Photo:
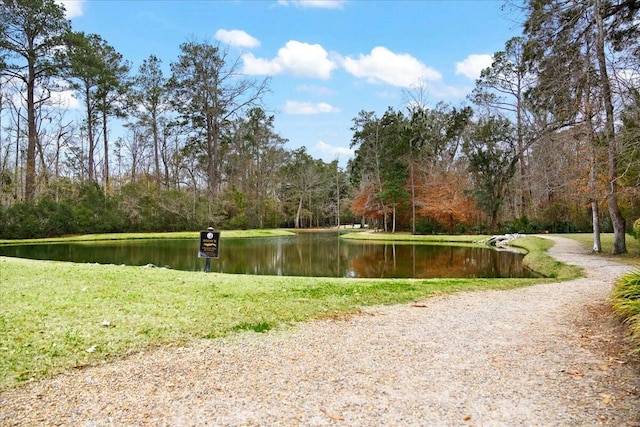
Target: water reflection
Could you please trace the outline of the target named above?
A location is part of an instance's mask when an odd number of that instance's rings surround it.
[[[211,271],[240,274],[261,274],[295,276],[351,277],[368,278],[405,278],[532,277],[531,273],[522,267],[522,254],[492,250],[488,248],[480,247],[378,243],[344,240],[338,238],[337,234],[323,233],[304,233],[296,236],[244,239],[224,239],[224,231],[220,245],[220,258],[212,260]],[[110,264],[143,265],[150,264],[182,270],[199,271],[204,269],[204,260],[197,257],[199,240],[158,240],[115,241],[37,245],[0,246],[0,255],[37,259],[46,259],[84,263],[91,262]]]

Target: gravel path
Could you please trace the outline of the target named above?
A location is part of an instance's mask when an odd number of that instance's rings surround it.
[[[588,254],[577,242],[555,237],[556,244],[550,253],[558,259],[584,266],[589,277],[565,283],[540,285],[507,291],[470,292],[431,298],[414,304],[367,309],[362,315],[308,323],[266,334],[246,333],[227,339],[201,341],[188,347],[156,349],[101,366],[78,370],[0,394],[0,425],[34,425],[105,426],[110,425],[309,426],[589,426],[593,425],[640,426],[640,371],[622,343],[620,326],[611,316],[606,302],[614,279],[631,268]]]

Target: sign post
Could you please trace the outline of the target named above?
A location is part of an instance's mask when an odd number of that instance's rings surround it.
[[[211,258],[218,258],[219,241],[220,233],[219,231],[214,231],[213,227],[208,227],[207,230],[200,231],[200,246],[198,256],[200,258],[206,258],[205,272],[209,272],[210,268]]]

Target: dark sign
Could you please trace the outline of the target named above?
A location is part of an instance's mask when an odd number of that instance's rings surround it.
[[[220,233],[219,231],[208,230],[200,231],[200,248],[198,254],[199,258],[218,258],[219,239]]]

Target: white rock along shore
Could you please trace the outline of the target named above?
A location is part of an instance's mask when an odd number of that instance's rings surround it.
[[[545,284],[505,291],[466,292],[433,297],[412,304],[364,309],[362,314],[336,319],[310,322],[263,334],[248,332],[224,339],[198,341],[186,347],[152,349],[105,365],[75,370],[0,393],[0,426],[415,426],[640,426],[640,373],[637,355],[630,356],[618,321],[612,317],[607,300],[615,279],[632,268],[588,253],[578,242],[554,237],[555,245],[549,253],[561,261],[583,266],[588,276],[571,282]]]

